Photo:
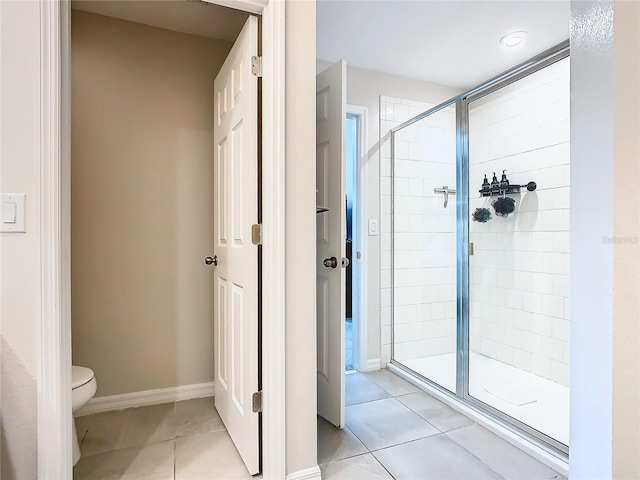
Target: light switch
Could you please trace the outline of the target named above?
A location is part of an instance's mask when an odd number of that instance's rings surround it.
[[[368,232],[369,236],[377,236],[378,234],[378,224],[377,219],[369,219],[368,224]]]
[[[1,225],[0,232],[25,233],[25,206],[26,194],[1,194],[0,200],[1,204]]]
[[[2,222],[9,224],[16,224],[17,208],[17,204],[14,202],[3,202],[2,207]]]

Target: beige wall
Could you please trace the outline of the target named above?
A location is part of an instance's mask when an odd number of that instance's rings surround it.
[[[380,198],[380,117],[379,112],[381,95],[394,96],[434,104],[438,104],[460,93],[460,90],[414,79],[348,66],[347,75],[347,104],[368,108],[368,130],[367,135],[368,145],[367,160],[364,174],[367,180],[366,191],[366,220],[371,219],[378,219],[380,224],[382,217]],[[369,361],[383,360],[383,368],[391,351],[382,352],[381,327],[386,328],[390,337],[391,306],[387,305],[381,306],[381,293],[380,270],[385,267],[381,264],[381,242],[385,242],[382,235],[367,237],[367,294],[368,341],[367,356]],[[331,63],[318,58],[317,63],[317,73],[328,67]],[[391,258],[385,258],[387,269]]]
[[[211,253],[213,229],[213,80],[232,44],[226,42],[183,34],[78,11],[72,11],[72,311],[73,363],[94,369],[98,383],[97,397],[213,381],[213,270],[203,264],[203,257]]]
[[[615,238],[622,240],[615,244],[614,256],[613,363],[613,479],[640,479],[640,317],[638,295],[640,291],[640,257],[639,253],[640,225],[640,196],[638,190],[640,183],[639,161],[640,157],[640,34],[640,2],[616,2],[614,33],[614,99],[616,126],[614,142],[615,155],[614,164],[615,191],[614,202],[614,222]]]

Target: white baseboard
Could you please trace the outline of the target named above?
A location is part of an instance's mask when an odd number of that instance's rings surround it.
[[[76,417],[99,413],[136,407],[147,406],[213,396],[215,395],[215,382],[204,383],[173,387],[100,397],[96,397],[92,399],[80,410],[75,415]]]
[[[553,469],[565,476],[568,476],[568,462],[549,452],[529,441],[523,437],[497,423],[490,418],[478,411],[443,393],[437,389],[392,364],[389,364],[389,369],[396,374],[412,383],[439,400],[468,417],[506,441]]]
[[[318,465],[314,467],[310,468],[291,473],[286,475],[286,480],[321,480],[321,471]]]
[[[380,358],[376,358],[378,359],[368,359],[366,367],[366,371],[372,371],[379,370],[381,367],[381,362]]]

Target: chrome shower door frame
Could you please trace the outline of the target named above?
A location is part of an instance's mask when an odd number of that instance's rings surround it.
[[[445,395],[485,415],[503,427],[525,438],[550,453],[564,460],[568,458],[569,450],[568,446],[470,395],[469,390],[469,340],[470,336],[469,313],[469,144],[469,105],[475,101],[568,57],[570,53],[568,40],[462,94],[424,112],[396,127],[390,131],[391,214],[391,305],[392,309],[391,348],[391,364],[422,380]],[[456,393],[452,392],[395,360],[394,329],[395,325],[394,248],[395,229],[394,225],[395,213],[394,169],[395,161],[395,133],[454,104],[456,109],[456,246],[457,262],[456,266],[457,284]]]
[[[518,433],[524,432],[529,439],[551,453],[567,458],[569,451],[568,446],[528,425],[477,399],[469,393],[469,343],[470,331],[469,308],[469,257],[468,253],[469,239],[469,198],[468,194],[469,180],[468,174],[469,162],[469,107],[473,102],[512,84],[553,64],[568,57],[570,52],[568,45],[545,57],[527,68],[514,73],[503,80],[493,83],[466,96],[457,103],[458,120],[462,124],[458,131],[459,148],[458,153],[458,189],[466,188],[466,196],[462,196],[458,206],[458,258],[460,262],[458,266],[458,297],[459,305],[458,322],[459,346],[457,372],[459,381],[457,395],[463,400],[494,419],[504,426]]]

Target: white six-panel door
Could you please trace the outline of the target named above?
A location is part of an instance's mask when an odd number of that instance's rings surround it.
[[[344,172],[345,162],[346,84],[346,62],[340,61],[318,75],[316,82],[316,143],[317,205],[329,207],[329,212],[317,214],[317,370],[318,414],[336,426],[343,427],[345,423],[345,360],[344,356],[345,340],[345,271],[341,260],[346,257],[346,205]],[[331,264],[333,257],[337,263],[334,268]],[[326,259],[329,266],[324,265]]]
[[[251,57],[257,55],[258,37],[258,22],[256,17],[250,15],[214,82],[215,100],[214,206],[215,218],[214,234],[217,263],[215,271],[214,314],[216,392],[215,405],[249,472],[253,474],[259,473],[259,414],[252,412],[252,394],[258,390],[258,247],[252,244],[251,228],[258,220],[258,150],[258,113],[257,78],[251,73]]]

